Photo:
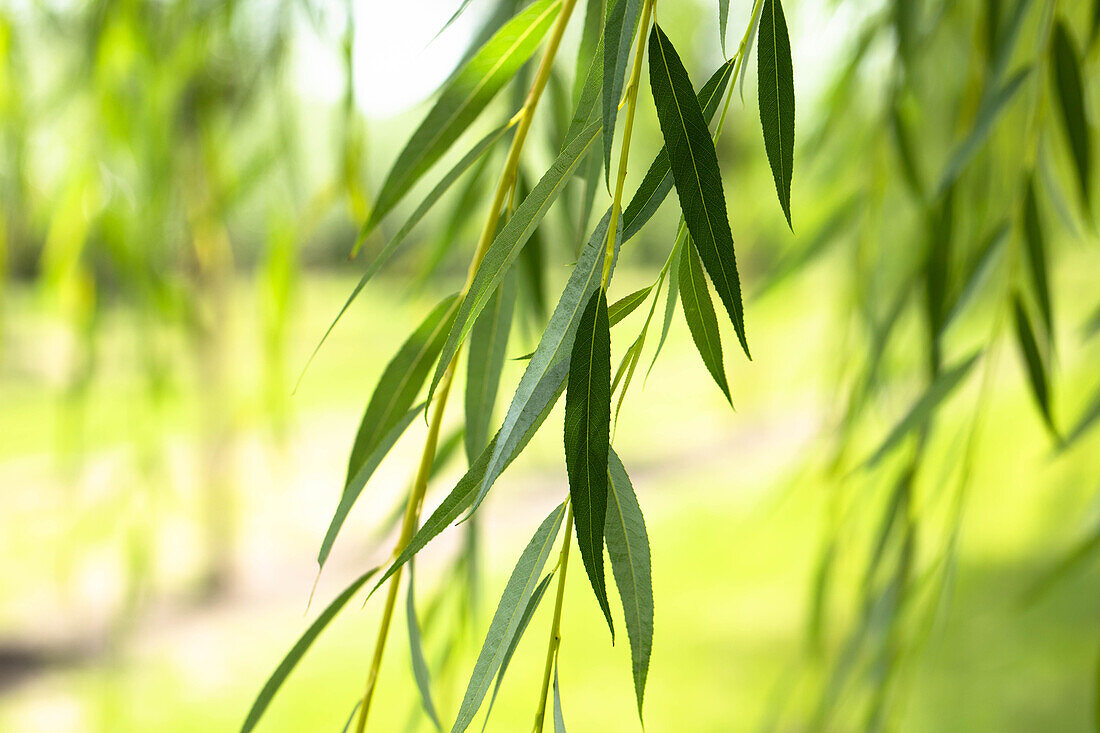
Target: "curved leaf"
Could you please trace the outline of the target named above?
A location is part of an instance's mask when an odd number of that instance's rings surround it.
[[[1054,438],[1060,440],[1053,418],[1050,394],[1050,382],[1046,367],[1040,353],[1034,330],[1019,294],[1015,294],[1013,302],[1017,342],[1024,360],[1032,393],[1043,416],[1046,425]]]
[[[382,185],[370,215],[363,228],[368,234],[400,200],[417,181],[449,148],[459,136],[478,116],[488,103],[535,51],[561,9],[560,0],[538,0],[518,14],[506,24],[446,83],[433,107],[402,150]]]
[[[614,576],[622,603],[631,650],[633,674],[639,715],[641,718],[645,687],[652,647],[653,629],[653,597],[649,540],[642,512],[628,475],[619,457],[612,448],[609,454],[609,486],[605,538]]]
[[[436,728],[441,731],[442,727],[431,696],[431,685],[430,674],[423,652],[420,629],[415,607],[414,574],[413,564],[410,564],[406,603],[406,617],[412,667],[422,706]]]
[[[469,350],[465,396],[465,443],[468,460],[473,463],[488,442],[491,418],[497,394],[513,317],[517,288],[517,275],[514,267],[495,293],[489,305],[477,320],[472,331]]]
[[[795,107],[792,58],[789,38],[781,0],[763,0],[758,37],[758,89],[759,109],[765,146],[780,202],[789,226],[791,227],[790,194],[793,166]]]
[[[1090,209],[1091,161],[1090,133],[1085,112],[1084,91],[1078,56],[1071,36],[1061,17],[1055,24],[1050,50],[1052,74],[1062,123],[1072,154],[1081,196],[1086,210]]]
[[[362,575],[350,585],[324,610],[299,639],[283,659],[267,681],[252,706],[242,726],[241,733],[249,733],[256,725],[284,681],[317,637],[354,594],[377,572],[379,568],[373,568]]]
[[[608,497],[607,464],[610,438],[611,378],[609,325],[605,292],[601,287],[590,297],[580,321],[571,353],[565,409],[565,455],[578,547],[594,591],[613,635],[614,631],[607,597],[603,564],[604,530]]]
[[[691,92],[690,80],[672,44],[656,22],[651,32],[649,56],[651,83],[661,129],[670,158],[671,169],[687,227],[735,329],[744,351],[750,357],[744,327],[740,284],[716,152],[696,97]]]
[[[707,287],[701,263],[694,247],[689,240],[680,258],[679,273],[679,292],[684,311],[685,318],[697,349],[708,371],[731,405],[733,405],[724,371],[722,349],[720,339],[718,323]]]
[[[522,553],[506,585],[476,662],[455,722],[450,732],[460,733],[468,728],[479,708],[497,671],[501,666],[512,640],[519,630],[525,610],[539,583],[539,579],[558,533],[565,511],[564,503],[558,505],[542,523]]]
[[[640,0],[609,0],[604,28],[603,89],[602,95],[603,147],[605,170],[605,183],[609,186],[610,162],[618,108],[623,91],[624,78],[640,10]]]

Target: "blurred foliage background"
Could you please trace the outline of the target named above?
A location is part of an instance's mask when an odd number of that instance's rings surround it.
[[[657,626],[646,710],[647,730],[1087,731],[1100,727],[1100,393],[1100,265],[1093,190],[1080,187],[1070,144],[1058,123],[1048,51],[1052,18],[1063,17],[1080,60],[1089,130],[1100,102],[1096,3],[1031,0],[844,2],[793,0],[787,4],[798,98],[792,232],[785,227],[763,152],[754,89],[736,96],[719,146],[755,361],[728,363],[734,413],[709,381],[680,322],[648,381],[624,408],[615,439],[646,511],[653,552]],[[436,299],[461,279],[499,155],[473,171],[416,229],[403,251],[352,307],[293,392],[300,369],[386,233],[373,234],[356,260],[347,257],[382,176],[447,73],[521,3],[479,0],[436,39],[458,2],[390,3],[299,0],[53,2],[5,0],[0,13],[0,731],[224,730],[238,726],[263,680],[301,629],[319,544],[338,497],[358,415],[387,359]],[[530,530],[567,489],[557,427],[541,432],[487,506],[483,578],[469,632],[437,679],[443,716],[453,712],[500,587]],[[566,718],[575,730],[635,730],[627,645],[609,646],[576,572],[563,623],[562,689]],[[349,608],[318,643],[266,716],[261,730],[340,729],[360,687],[378,608]],[[317,592],[326,599],[385,554],[424,426],[415,422],[353,512]],[[697,84],[721,61],[716,2],[660,3],[658,13]],[[551,160],[570,113],[579,19],[571,30],[534,128],[523,174],[535,182]],[[553,302],[576,254],[584,193],[580,180],[538,230],[543,291],[524,296]],[[398,635],[373,723],[381,730],[427,730]],[[675,238],[676,207],[667,204],[621,262],[616,298],[647,283]],[[526,728],[542,660],[538,642],[520,646],[489,729]],[[865,466],[894,425],[977,348],[982,357],[914,431]],[[1036,378],[1018,349],[1011,305],[1016,292],[1040,333],[1048,415],[1035,406]],[[1029,201],[1047,253],[1047,297],[1027,266]],[[656,151],[660,135],[648,90],[641,97],[635,145]],[[526,88],[523,71],[478,124],[508,118]],[[513,357],[533,349],[542,326],[536,316],[517,322]],[[752,3],[733,0],[729,45],[741,34]],[[937,242],[950,241],[940,278],[929,277]],[[446,562],[424,557],[417,575],[440,579]],[[447,652],[425,621],[430,655]],[[510,360],[503,379],[513,385],[523,367]],[[464,470],[458,457],[441,470],[452,479]]]

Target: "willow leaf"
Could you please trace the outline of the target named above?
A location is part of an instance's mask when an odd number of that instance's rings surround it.
[[[406,617],[409,640],[411,662],[422,706],[437,730],[442,730],[442,726],[435,708],[431,695],[431,681],[427,663],[424,656],[421,638],[420,627],[415,608],[414,573],[413,564],[410,564],[406,603]]]
[[[591,125],[569,142],[531,192],[520,204],[512,216],[496,236],[484,255],[467,295],[462,301],[457,318],[449,333],[428,394],[429,403],[444,372],[476,320],[518,255],[566,184],[572,172],[595,139],[599,129],[599,122]]]
[[[351,453],[345,485],[348,485],[381,440],[409,409],[422,386],[455,316],[457,303],[456,296],[452,295],[444,299],[423,321],[386,366],[363,415]]]
[[[946,315],[943,328],[946,330],[962,312],[988,279],[989,273],[1012,229],[1007,222],[1002,222],[987,238],[961,290],[955,298]]]
[[[583,82],[587,77],[592,65],[596,60],[597,48],[601,47],[605,4],[604,0],[587,0],[583,30],[578,50],[577,62],[575,68],[577,72],[574,80],[573,99],[574,105],[580,100],[584,87]],[[602,67],[602,57],[598,60]]]
[[[641,305],[646,299],[651,291],[653,286],[647,286],[625,296],[608,307],[609,322],[612,327],[623,320]]]
[[[554,704],[554,725],[555,733],[566,733],[561,703],[558,676],[558,667],[555,661],[553,686]]]
[[[653,369],[666,341],[674,315],[679,292],[679,270],[680,260],[682,256],[684,239],[678,236],[672,253],[668,276],[668,285],[662,323],[661,333],[649,367],[647,371],[647,378]],[[684,236],[686,239],[686,229],[684,229]],[[684,227],[682,219],[680,227]]]
[[[715,382],[732,405],[729,389],[724,371],[722,350],[718,323],[710,297],[701,263],[694,247],[689,240],[680,258],[679,283],[679,292],[686,320],[694,342],[702,360]]]
[[[601,95],[603,74],[604,46],[602,36],[598,42],[593,60],[589,67],[571,122],[562,145],[563,150],[578,135],[595,122],[600,122],[600,108],[597,103]]]
[[[1024,360],[1032,393],[1043,416],[1046,425],[1054,438],[1060,439],[1053,418],[1050,394],[1050,382],[1047,370],[1042,358],[1031,322],[1020,296],[1016,294],[1013,302],[1017,342]]]
[[[608,498],[607,466],[610,436],[611,389],[609,325],[605,292],[601,286],[589,299],[579,324],[571,353],[565,409],[565,455],[578,547],[592,586],[613,635],[614,631],[607,597],[603,564],[604,531]]]
[[[913,405],[903,418],[894,426],[888,435],[865,463],[865,468],[873,468],[901,442],[909,433],[929,420],[940,403],[952,393],[968,374],[980,356],[980,350],[951,367],[942,371],[924,393]]]
[[[1039,305],[1042,318],[1048,337],[1052,337],[1053,321],[1048,272],[1048,255],[1039,212],[1033,176],[1028,176],[1026,185],[1023,218],[1023,237],[1027,250],[1029,270],[1036,299]]]
[[[468,459],[472,463],[483,450],[489,439],[490,423],[499,385],[501,373],[506,356],[506,350],[513,317],[517,288],[517,272],[512,268],[475,324],[471,334],[465,397],[465,445]]]
[[[560,10],[560,0],[538,0],[508,22],[446,83],[433,107],[402,150],[382,185],[364,229],[368,234],[421,177],[449,148],[454,142],[479,115],[490,101],[534,52]]]
[[[496,672],[500,668],[512,640],[516,635],[522,622],[523,612],[539,584],[539,579],[558,533],[565,511],[564,503],[557,506],[542,523],[521,555],[506,585],[475,665],[451,733],[461,733],[468,728],[481,705]]]
[[[1077,53],[1071,36],[1063,20],[1059,19],[1055,25],[1050,49],[1052,74],[1062,123],[1071,150],[1080,191],[1085,209],[1089,210],[1091,173],[1091,155],[1090,134],[1085,111],[1083,81]]]
[[[603,89],[602,95],[603,123],[603,147],[605,170],[605,183],[609,186],[610,163],[617,113],[623,90],[624,78],[640,10],[640,0],[609,0],[604,28]]]
[[[735,329],[744,351],[750,358],[744,326],[740,284],[716,151],[686,71],[675,50],[659,25],[655,23],[651,32],[649,56],[651,83],[661,129],[670,158],[672,173],[687,227]]]
[[[791,226],[790,195],[793,165],[795,105],[791,48],[781,0],[763,0],[758,37],[758,91],[759,109],[766,151],[772,171],[778,196],[789,226]]]
[[[649,538],[640,506],[626,470],[613,448],[609,455],[609,486],[605,538],[613,573],[622,603],[631,650],[633,675],[639,716],[641,718],[645,687],[652,647],[654,602],[653,597]]]
[[[652,216],[664,201],[673,186],[667,150],[663,146],[652,162],[638,188],[623,213],[624,241],[629,240]],[[710,123],[720,104],[724,92],[733,72],[734,61],[725,61],[709,78],[697,95],[697,101],[702,109],[705,120]]]
[[[377,444],[373,450],[344,488],[341,498],[328,527],[317,558],[319,567],[323,567],[330,553],[336,538],[353,505],[357,500],[370,477],[386,455],[423,407],[422,403],[407,411],[404,415]]]
[[[241,733],[248,733],[255,727],[276,693],[294,668],[318,636],[356,592],[377,572],[379,568],[373,568],[359,577],[333,600],[299,639],[280,663],[267,681],[254,702],[241,728]]]
[[[729,0],[719,0],[718,4],[719,16],[719,21],[720,43],[723,55],[726,56],[726,40],[728,20],[729,10]]]

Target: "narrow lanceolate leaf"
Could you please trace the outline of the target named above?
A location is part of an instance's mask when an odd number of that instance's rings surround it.
[[[566,731],[561,703],[557,664],[555,663],[553,684],[554,706],[554,727],[555,733],[566,733]]]
[[[340,501],[330,523],[318,554],[318,566],[323,567],[330,553],[336,538],[352,507],[358,498],[370,477],[389,451],[423,407],[423,403],[410,409],[406,413],[377,444],[372,452],[362,464],[354,476],[350,478],[342,493]]]
[[[557,506],[542,523],[521,555],[506,585],[476,662],[451,733],[460,733],[468,728],[482,703],[494,676],[502,663],[512,640],[520,627],[525,609],[539,584],[539,579],[558,533],[565,511],[564,503]]]
[[[687,226],[709,275],[733,324],[744,351],[749,355],[744,326],[740,283],[737,271],[732,234],[729,225],[716,151],[686,71],[670,41],[658,25],[654,23],[649,42],[649,58],[651,83],[661,129],[669,155],[675,185]]]
[[[351,453],[345,485],[349,483],[381,440],[398,422],[411,406],[433,364],[453,321],[457,308],[456,296],[452,295],[444,299],[423,321],[387,365],[366,407]]]
[[[1042,318],[1048,337],[1052,338],[1053,321],[1048,272],[1046,244],[1042,228],[1033,176],[1029,176],[1026,185],[1023,218],[1023,236],[1026,247],[1030,274],[1035,296],[1040,308]]]
[[[1083,83],[1079,60],[1072,38],[1062,19],[1055,24],[1051,46],[1051,64],[1054,84],[1063,127],[1071,150],[1081,195],[1086,211],[1090,208],[1091,149],[1090,134],[1085,112]]]
[[[415,607],[414,574],[413,567],[410,563],[410,568],[406,604],[406,617],[410,648],[411,662],[422,706],[437,729],[441,731],[442,727],[431,696],[431,683],[430,674],[423,650],[419,623]]]
[[[652,646],[653,630],[653,598],[649,539],[641,509],[628,475],[618,455],[612,450],[609,455],[609,486],[605,538],[614,576],[622,603],[631,650],[633,674],[639,714],[641,718],[645,687]]]
[[[603,564],[604,531],[608,498],[608,480],[607,467],[610,435],[611,381],[610,366],[610,340],[606,296],[601,287],[591,296],[580,321],[571,355],[565,409],[565,453],[578,547],[594,591],[613,635],[614,631],[607,597]]]
[[[958,386],[968,374],[980,356],[980,352],[976,352],[969,357],[949,368],[944,369],[904,416],[894,427],[863,466],[873,468],[901,442],[907,435],[930,419],[936,409]]]
[[[508,339],[511,328],[517,289],[517,272],[512,268],[475,324],[471,334],[465,397],[465,443],[468,460],[472,464],[488,442],[490,423],[505,359]]]
[[[695,248],[689,240],[680,258],[679,273],[679,291],[686,321],[698,351],[708,371],[732,406],[732,402],[724,370],[718,323],[713,307],[705,279],[702,266]]]
[[[973,265],[969,270],[969,274],[961,290],[955,298],[945,318],[943,327],[945,331],[965,309],[989,278],[989,274],[1010,232],[1011,228],[1007,222],[1002,222],[986,239],[982,248]]]
[[[653,286],[647,286],[625,296],[609,306],[609,322],[612,327],[624,319],[640,306],[648,298]]]
[[[561,193],[577,165],[596,138],[600,126],[598,122],[591,125],[569,142],[531,192],[521,203],[487,249],[466,297],[462,301],[457,317],[444,345],[428,395],[429,403],[444,372],[480,314],[550,207]]]
[[[610,160],[618,108],[623,91],[624,78],[640,10],[640,0],[609,0],[604,28],[603,89],[602,97],[603,121],[603,147],[605,170],[605,182],[609,187]]]
[[[662,323],[661,334],[647,373],[647,378],[653,369],[666,341],[674,315],[679,291],[679,266],[687,235],[685,230],[684,240],[678,236],[671,256],[672,260],[670,264],[668,275],[668,285]],[[684,226],[682,219],[680,227]]]
[[[1000,117],[1002,112],[1013,98],[1030,72],[1030,66],[1018,72],[995,91],[984,96],[980,103],[974,124],[967,136],[958,144],[951,156],[940,179],[937,195],[942,195],[955,181],[988,139],[995,123]]]
[[[578,47],[578,53],[572,98],[575,105],[579,101],[583,90],[583,84],[595,59],[597,49],[601,44],[605,5],[604,0],[586,0],[586,9],[581,41]],[[602,68],[602,57],[600,61]]]
[[[758,40],[758,90],[759,108],[765,146],[780,202],[789,226],[791,225],[790,194],[793,167],[794,121],[795,107],[792,57],[786,22],[780,0],[764,0],[761,13]]]
[[[354,594],[377,572],[378,568],[374,568],[363,574],[344,590],[318,617],[286,655],[267,681],[253,704],[241,729],[242,733],[249,733],[256,725],[273,698],[287,677],[318,636]]]
[[[666,198],[673,185],[667,150],[663,146],[648,169],[637,190],[622,214],[624,237],[624,241],[628,240],[650,219]],[[703,111],[704,118],[709,125],[722,100],[725,89],[732,75],[734,64],[732,60],[722,64],[707,81],[697,95],[697,100]]]
[[[1017,293],[1014,297],[1014,311],[1017,342],[1024,360],[1032,393],[1041,411],[1046,425],[1055,438],[1060,439],[1053,418],[1050,393],[1050,382],[1047,370],[1042,358],[1031,322],[1020,297]]]
[[[718,0],[719,18],[720,43],[723,55],[726,56],[726,40],[729,9],[729,0]]]
[[[370,216],[363,228],[368,234],[432,165],[439,159],[478,116],[490,101],[534,52],[560,10],[560,0],[539,0],[519,13],[499,30],[444,86],[436,103],[401,152],[382,185]]]

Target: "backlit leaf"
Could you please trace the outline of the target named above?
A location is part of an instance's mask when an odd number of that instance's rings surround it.
[[[607,597],[603,564],[604,531],[608,498],[608,480],[607,467],[610,433],[611,389],[609,324],[605,291],[601,288],[592,294],[584,310],[576,333],[570,361],[565,410],[565,455],[578,547],[595,594],[613,634],[613,626]]]
[[[790,194],[793,166],[795,106],[791,49],[781,0],[763,0],[758,37],[758,89],[759,109],[765,146],[780,202],[789,226],[791,225]]]
[[[1062,125],[1071,150],[1080,191],[1086,211],[1090,208],[1091,164],[1090,133],[1085,111],[1083,79],[1078,56],[1071,36],[1062,18],[1055,23],[1050,49],[1053,79]]]
[[[679,271],[679,292],[684,311],[685,318],[697,349],[708,371],[732,406],[732,402],[724,370],[718,323],[709,294],[701,263],[692,244],[689,239],[680,258]]]

